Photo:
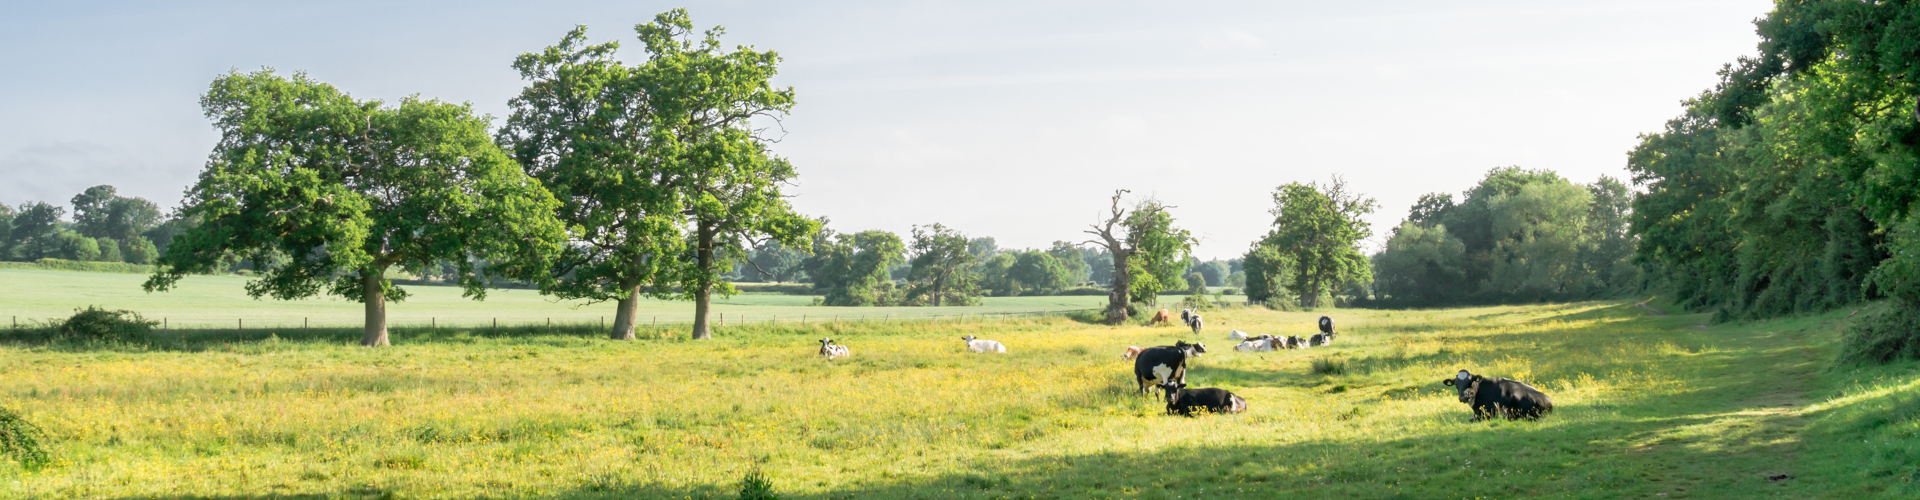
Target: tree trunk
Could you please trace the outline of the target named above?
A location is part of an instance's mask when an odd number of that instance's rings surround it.
[[[1125,321],[1128,317],[1127,307],[1130,301],[1130,287],[1131,277],[1127,262],[1130,255],[1126,252],[1114,252],[1110,250],[1113,255],[1114,265],[1112,288],[1109,295],[1109,305],[1104,313],[1108,323],[1119,324]]]
[[[691,336],[694,339],[710,339],[711,335],[708,323],[708,316],[710,309],[710,299],[713,279],[712,272],[714,264],[714,229],[709,225],[703,224],[698,228],[696,257],[700,273],[695,279],[695,294],[696,315]]]
[[[366,268],[361,271],[362,297],[365,304],[364,332],[361,345],[368,347],[390,346],[386,322],[384,293],[382,282],[383,269]]]
[[[932,303],[933,307],[940,307],[942,303],[942,279],[936,278],[933,282],[933,298]]]
[[[640,291],[639,285],[625,287],[629,293],[626,297],[618,300],[617,305],[616,317],[609,337],[614,340],[635,340],[635,322]]]

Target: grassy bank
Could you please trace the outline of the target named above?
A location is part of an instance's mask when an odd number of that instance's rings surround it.
[[[763,469],[786,498],[1269,498],[1279,495],[1330,498],[1711,498],[1904,497],[1914,494],[1919,379],[1913,366],[1825,369],[1842,314],[1754,324],[1704,327],[1702,316],[1651,316],[1627,303],[1582,304],[1422,311],[1334,311],[1345,333],[1336,347],[1293,352],[1236,354],[1224,338],[1227,328],[1282,335],[1307,333],[1318,314],[1241,310],[1212,313],[1204,339],[1214,351],[1199,360],[1189,382],[1233,390],[1253,405],[1244,415],[1165,417],[1158,401],[1134,395],[1129,366],[1116,358],[1123,347],[1194,338],[1178,327],[1098,326],[1059,317],[934,323],[740,326],[702,343],[673,339],[610,343],[589,332],[400,331],[392,349],[352,348],[350,330],[239,341],[209,335],[151,348],[9,342],[0,347],[0,403],[33,419],[55,437],[56,465],[36,472],[0,465],[0,498],[230,498],[267,496],[333,498],[727,498],[744,472]],[[1467,423],[1467,411],[1439,381],[1460,368],[1523,379],[1551,393],[1559,408],[1539,422]],[[967,355],[957,337],[969,333],[1007,343],[1006,355]],[[853,357],[829,363],[812,356],[819,337],[829,335],[852,347]],[[1312,360],[1341,360],[1343,373],[1314,373]]]

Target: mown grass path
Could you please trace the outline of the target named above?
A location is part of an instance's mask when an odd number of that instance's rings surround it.
[[[364,350],[327,334],[235,342],[205,337],[148,349],[9,341],[0,347],[0,404],[20,411],[55,435],[56,466],[33,472],[0,465],[0,498],[729,498],[743,473],[764,470],[785,498],[1904,498],[1920,473],[1920,386],[1913,363],[1867,368],[1830,368],[1831,348],[1842,314],[1701,328],[1705,315],[1650,316],[1630,301],[1421,311],[1330,310],[1344,332],[1335,347],[1271,353],[1233,353],[1226,331],[1307,335],[1319,314],[1242,309],[1208,312],[1207,353],[1188,376],[1194,387],[1226,387],[1252,403],[1244,415],[1166,417],[1159,400],[1134,394],[1130,365],[1117,358],[1127,345],[1160,345],[1197,338],[1179,327],[1102,326],[1054,318],[929,323],[734,327],[712,341],[611,342],[588,336],[401,331],[392,349]],[[1524,380],[1552,394],[1558,409],[1540,421],[1468,423],[1468,411],[1440,381],[1461,369]],[[1006,355],[966,354],[958,338],[966,333],[1007,343]],[[852,347],[852,358],[828,363],[812,355],[823,335]],[[1314,373],[1314,359],[1337,360],[1341,373]]]

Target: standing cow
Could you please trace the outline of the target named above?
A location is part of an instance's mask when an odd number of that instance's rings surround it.
[[[1186,324],[1192,329],[1193,333],[1198,334],[1202,329],[1204,322],[1203,318],[1198,313],[1191,315]]]
[[[1328,316],[1321,316],[1318,321],[1319,330],[1323,333],[1330,334],[1334,332],[1334,321]]]
[[[1150,324],[1158,325],[1161,324],[1168,324],[1171,320],[1171,314],[1165,309],[1160,309],[1150,320]]]
[[[1175,381],[1184,382],[1189,359],[1198,357],[1207,351],[1203,344],[1180,341],[1172,346],[1157,346],[1144,349],[1135,358],[1136,364],[1135,371],[1140,393],[1147,393],[1149,389],[1167,381]]]
[[[1466,370],[1460,370],[1455,378],[1443,380],[1443,384],[1456,387],[1460,402],[1469,404],[1474,416],[1470,421],[1478,421],[1502,414],[1509,420],[1524,418],[1532,420],[1552,411],[1553,405],[1549,397],[1535,388],[1520,382],[1504,378],[1488,378],[1473,374]]]

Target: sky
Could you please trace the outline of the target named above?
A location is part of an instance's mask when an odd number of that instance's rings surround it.
[[[1002,248],[1045,248],[1055,240],[1086,241],[1116,188],[1171,204],[1177,224],[1200,238],[1194,254],[1203,259],[1237,257],[1271,228],[1272,191],[1281,184],[1345,179],[1351,189],[1379,201],[1367,249],[1376,249],[1422,193],[1466,191],[1493,167],[1549,169],[1582,184],[1604,175],[1626,180],[1626,152],[1682,111],[1681,101],[1713,86],[1720,66],[1757,51],[1752,21],[1770,10],[1771,2],[1752,0],[1451,1],[751,2],[552,1],[548,2],[36,2],[0,2],[0,204],[40,200],[61,205],[86,187],[104,183],[171,208],[195,179],[218,137],[197,104],[211,80],[231,70],[301,71],[359,97],[393,101],[411,95],[470,104],[499,123],[524,83],[509,66],[516,55],[550,46],[575,25],[586,25],[593,41],[619,40],[630,63],[645,58],[631,28],[672,7],[687,7],[697,27],[725,26],[724,43],[777,51],[782,58],[775,84],[794,88],[798,99],[773,150],[793,162],[799,173],[792,203],[803,214],[828,217],[836,231],[889,230],[906,237],[912,226],[937,223],[996,240]]]

